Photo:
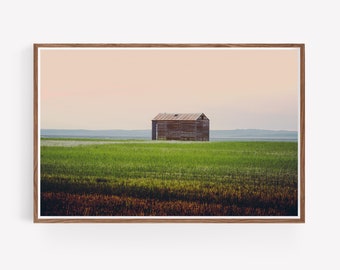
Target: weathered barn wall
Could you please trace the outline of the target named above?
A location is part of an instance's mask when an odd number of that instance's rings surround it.
[[[202,114],[202,116],[195,120],[152,120],[152,140],[180,140],[203,141],[209,141],[209,120],[206,116]]]
[[[156,134],[156,121],[152,120],[152,140],[156,140],[157,139]]]

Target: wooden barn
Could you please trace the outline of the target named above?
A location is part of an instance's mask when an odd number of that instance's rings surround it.
[[[204,113],[159,113],[152,121],[152,140],[175,140],[198,141],[209,141],[209,120]]]

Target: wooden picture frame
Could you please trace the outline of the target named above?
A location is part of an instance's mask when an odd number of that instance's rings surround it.
[[[305,44],[34,44],[34,158],[34,210],[33,221],[36,223],[304,223],[305,221]],[[273,80],[277,78],[278,96],[281,92],[283,97],[281,101],[282,105],[280,113],[275,108],[275,102],[281,98],[278,98],[270,96],[266,102],[264,97],[262,101],[261,106],[256,103],[260,100],[254,94],[254,109],[268,106],[263,115],[266,114],[271,123],[283,122],[282,123],[283,130],[295,124],[296,128],[296,140],[285,144],[279,149],[293,148],[286,153],[279,156],[281,157],[272,161],[278,166],[272,169],[265,166],[260,168],[260,163],[253,167],[248,172],[244,172],[236,167],[234,171],[227,174],[227,170],[222,173],[218,177],[222,183],[232,183],[236,179],[240,179],[237,185],[241,185],[237,190],[236,195],[231,195],[224,191],[222,184],[215,185],[212,178],[212,172],[207,165],[206,170],[211,173],[204,173],[205,181],[203,184],[199,184],[200,177],[203,177],[203,169],[196,171],[196,165],[191,166],[192,172],[189,179],[185,178],[187,182],[181,184],[182,178],[176,175],[179,187],[172,187],[171,176],[167,176],[168,172],[163,173],[163,183],[160,175],[162,175],[161,170],[151,172],[152,166],[148,165],[149,171],[143,171],[143,176],[138,175],[134,172],[124,175],[124,166],[116,167],[111,171],[121,169],[122,175],[115,174],[111,178],[109,173],[104,173],[105,170],[109,171],[106,167],[105,163],[102,159],[100,163],[96,163],[90,158],[94,157],[90,152],[105,148],[102,144],[98,144],[97,148],[94,147],[81,154],[84,159],[82,164],[81,158],[77,161],[78,175],[71,170],[77,167],[71,167],[68,157],[73,155],[74,152],[68,152],[67,157],[63,155],[63,149],[77,149],[78,146],[66,148],[65,146],[59,147],[56,142],[64,142],[54,134],[55,139],[47,138],[42,139],[42,135],[46,130],[55,129],[72,129],[72,121],[78,120],[75,129],[107,129],[100,126],[95,118],[88,120],[92,117],[87,114],[87,120],[82,121],[81,116],[73,117],[66,117],[69,109],[69,116],[77,110],[72,108],[72,103],[76,108],[86,101],[86,106],[91,107],[92,102],[97,102],[94,93],[101,95],[108,94],[112,98],[115,94],[119,100],[119,95],[126,95],[122,100],[126,102],[132,90],[129,90],[134,80],[139,81],[143,87],[155,85],[159,82],[150,83],[150,80],[157,77],[160,82],[156,92],[156,90],[148,92],[148,99],[144,99],[140,94],[137,98],[141,103],[152,100],[156,101],[169,94],[161,93],[160,85],[163,81],[164,85],[170,84],[166,91],[173,91],[174,95],[180,96],[184,99],[183,103],[179,101],[174,110],[167,114],[162,113],[161,109],[166,105],[162,103],[158,106],[153,105],[155,118],[149,117],[150,123],[150,136],[149,140],[151,140],[151,121],[157,128],[152,135],[154,139],[190,140],[198,139],[202,141],[209,139],[209,130],[205,131],[210,119],[210,137],[212,133],[214,125],[219,120],[214,115],[223,115],[217,109],[223,110],[223,107],[217,99],[222,100],[222,98],[216,98],[212,97],[211,100],[205,96],[200,96],[201,90],[197,90],[197,100],[193,99],[189,104],[197,104],[197,110],[193,112],[194,105],[190,106],[190,111],[178,111],[185,102],[189,103],[186,99],[189,95],[182,94],[185,89],[177,90],[179,89],[169,90],[171,85],[175,87],[179,85],[173,82],[171,76],[177,80],[183,79],[183,83],[189,88],[191,87],[186,77],[196,78],[198,85],[209,85],[209,79],[203,81],[201,72],[207,72],[204,66],[210,66],[211,75],[210,79],[219,77],[224,82],[224,70],[219,68],[219,65],[227,64],[223,61],[240,61],[241,65],[234,69],[230,69],[229,72],[234,70],[233,76],[242,76],[245,80],[254,81],[254,86],[257,80],[263,81],[266,76],[252,77],[256,69],[261,70],[264,66],[277,70]],[[108,70],[108,66],[114,70],[119,70],[119,65],[123,63],[129,63],[121,68],[125,71],[119,71],[120,76],[125,76],[130,79],[123,81],[117,80],[117,84],[121,87],[119,91],[112,86],[116,81],[112,81],[108,84],[103,83],[102,79],[114,77]],[[79,209],[80,202],[86,203],[92,200],[92,187],[96,187],[94,194],[98,195],[99,203],[94,205],[104,205],[108,201],[103,211],[104,215],[97,215],[100,211],[96,212],[91,206]],[[125,209],[131,206],[131,211],[132,215],[107,215],[106,208],[115,203],[123,209],[121,213],[131,213]],[[280,196],[284,199],[287,195],[292,201],[292,214],[286,215],[277,213],[284,213],[285,205],[279,201]],[[119,119],[127,119],[132,122],[133,118],[124,110],[120,116],[113,108],[112,118],[119,122]],[[241,117],[238,122],[234,121],[235,126],[239,124],[241,128],[247,128],[247,124],[251,123],[250,110],[247,116]],[[192,136],[192,132],[189,128],[188,123],[198,123],[193,130],[197,131],[203,125],[199,120],[204,120],[204,129],[201,135]],[[134,211],[134,200],[138,200],[138,207],[142,207],[146,208],[150,205],[155,208],[154,212],[142,212]],[[131,69],[137,66],[141,67],[143,63],[143,68],[139,69],[140,73],[144,69],[151,73],[160,72],[153,75],[146,75],[140,78],[135,69],[130,75]],[[249,200],[256,205],[248,204],[242,198],[242,193],[249,189],[254,188],[249,194],[253,196]],[[85,150],[84,141],[90,141],[89,146],[95,139],[78,139],[71,140],[69,136],[65,141],[71,142],[76,141]],[[257,134],[251,141],[259,142],[263,145],[278,145],[273,142],[269,143],[267,139],[259,138]],[[86,169],[89,164],[96,167],[103,166],[101,170],[96,169],[96,173],[91,174],[81,171]],[[172,215],[170,213],[187,213],[185,206],[204,210],[192,210],[194,214]],[[191,58],[190,62],[175,62],[179,59],[185,59],[188,52],[196,57]],[[278,196],[271,200],[269,197],[269,190],[272,192],[282,192],[283,195]],[[238,160],[248,160],[249,167],[253,163],[247,155],[243,153],[243,156],[238,156]],[[207,102],[211,102],[211,107],[207,106],[203,108],[211,108],[203,111],[199,105],[203,104],[203,99]],[[244,214],[218,215],[213,214],[215,210],[208,209],[215,209],[219,213],[227,213],[227,207],[230,213],[242,213]],[[144,108],[138,104],[136,100],[133,112],[135,116],[138,115],[137,108]],[[235,95],[235,101],[242,102],[246,95]],[[288,80],[288,73],[292,75],[294,79],[292,83],[286,85],[285,80]],[[171,64],[177,65],[178,68],[172,68],[172,76],[166,68]],[[253,70],[243,63],[248,63],[249,59],[253,59]],[[267,91],[261,92],[262,87],[258,86],[257,93],[258,97],[264,93],[270,93]],[[97,104],[95,110],[101,110],[100,107],[106,107],[108,103]],[[244,147],[254,147],[255,142],[247,144],[238,143]],[[92,52],[98,52],[100,55],[100,60],[105,62],[96,62],[96,55]],[[152,181],[152,177],[158,180],[149,190],[148,186]],[[172,57],[162,58],[167,52],[175,52]],[[227,56],[219,54],[226,53],[238,55],[232,59]],[[193,145],[214,145],[211,143],[201,142],[199,143],[191,143]],[[93,73],[95,69],[104,74],[96,77]],[[208,62],[209,57],[213,57],[219,64]],[[144,195],[138,198],[140,189],[146,190]],[[157,210],[158,204],[165,208],[164,212]],[[213,95],[218,96],[221,91],[217,92],[208,89]],[[263,120],[259,126],[261,130],[267,123]],[[87,85],[80,86],[79,80],[85,80]],[[97,124],[92,127],[85,125],[91,121]],[[247,149],[249,153],[258,151],[258,148]],[[292,92],[291,96],[286,96],[285,88]],[[266,160],[275,154],[266,152]],[[286,54],[292,59],[292,62],[287,64]],[[261,210],[257,200],[263,200],[260,202],[265,206]],[[192,188],[189,181],[193,181],[198,187]],[[77,67],[85,68],[81,73],[77,73]],[[70,172],[74,173],[72,181],[68,179]],[[242,187],[243,181],[247,181],[247,189]],[[228,141],[248,141],[244,138],[238,139]],[[71,213],[67,215],[58,213],[59,209],[63,209],[63,213]],[[273,125],[274,129],[280,129],[280,124]],[[140,178],[147,183],[138,185]],[[187,65],[185,70],[179,71],[182,65]],[[94,81],[88,81],[88,77],[95,76]],[[174,125],[178,129],[174,131],[169,131]],[[181,194],[181,188],[187,188],[189,189]],[[181,175],[188,175],[184,168]],[[152,58],[154,54],[158,54],[160,58]],[[190,200],[183,195],[184,194],[190,194]],[[281,53],[285,54],[279,58],[274,58]],[[176,202],[179,206],[173,207],[172,202]],[[203,68],[197,72],[196,65]],[[188,145],[184,143],[172,144],[170,145]],[[255,52],[259,54],[253,57],[251,53]],[[115,106],[121,108],[118,100]],[[105,145],[108,142],[101,140],[99,141]],[[89,58],[84,58],[84,54],[90,55]],[[151,65],[158,65],[155,70],[154,66],[151,70]],[[113,50],[117,54],[109,55]],[[162,215],[153,215],[159,211]],[[127,142],[124,141],[120,143],[124,146]],[[205,214],[195,215],[195,213],[209,213]],[[97,157],[101,159],[100,154],[96,153]],[[270,51],[270,55],[262,56]],[[257,211],[259,213],[270,213],[256,215]],[[235,104],[234,112],[238,111]],[[136,129],[132,124],[130,129]],[[200,54],[205,57],[202,61]],[[210,195],[208,188],[213,191]],[[98,83],[98,90],[94,85]],[[267,195],[268,199],[261,199]],[[81,87],[86,90],[82,93]],[[153,199],[156,193],[157,200]],[[71,201],[62,201],[67,198]],[[243,92],[241,88],[236,91]],[[261,171],[263,169],[268,177]],[[80,216],[78,210],[83,212]],[[288,68],[283,68],[286,63]],[[231,89],[230,96],[234,93]],[[116,91],[113,96],[111,91]],[[86,158],[83,153],[88,153]],[[130,145],[136,145],[135,141]],[[177,172],[173,170],[173,176]],[[230,74],[229,80],[233,79]],[[136,53],[132,57],[131,53]],[[243,104],[241,108],[246,108]],[[251,113],[256,114],[256,110]],[[120,129],[119,124],[116,129]],[[247,106],[251,107],[250,102]],[[111,201],[114,197],[115,202]],[[242,55],[243,52],[248,55]],[[287,107],[284,106],[287,101]],[[62,110],[59,108],[65,106]],[[164,121],[159,123],[160,119]],[[207,192],[206,198],[204,192]],[[277,200],[275,204],[272,201]],[[143,54],[145,51],[148,55]],[[115,144],[110,141],[111,145]],[[54,146],[51,142],[56,143]],[[92,68],[96,65],[96,69]],[[194,96],[193,92],[189,92]],[[228,112],[232,112],[231,108]],[[264,115],[262,119],[266,119]],[[181,118],[184,122],[180,122]],[[287,126],[283,124],[287,122]],[[145,142],[137,142],[142,144]],[[165,144],[169,142],[161,142]],[[236,152],[236,148],[232,151]],[[239,147],[237,151],[241,151]],[[275,175],[279,175],[276,179]],[[137,197],[133,197],[135,193]],[[177,210],[180,208],[185,210]],[[139,164],[141,168],[143,165]]]

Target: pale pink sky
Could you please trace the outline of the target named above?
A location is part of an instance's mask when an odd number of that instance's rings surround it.
[[[155,48],[141,49],[63,49],[59,48],[51,49],[40,48],[40,109],[41,129],[151,129],[151,119],[160,112],[179,113],[204,112],[210,120],[210,129],[229,129],[244,128],[298,130],[299,57],[299,50],[294,48],[284,49],[237,49],[233,48],[215,49],[159,49]]]

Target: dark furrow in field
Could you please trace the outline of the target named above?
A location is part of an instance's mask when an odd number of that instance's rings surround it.
[[[122,197],[107,195],[90,194],[85,195],[62,193],[48,193],[42,193],[42,202],[41,215],[44,216],[293,216],[297,215],[296,208],[277,209],[269,207],[264,208],[253,206],[244,207],[237,204],[232,204],[228,205],[220,203],[215,203],[193,202],[181,200],[166,201],[162,201],[154,199],[142,199],[130,197]]]

